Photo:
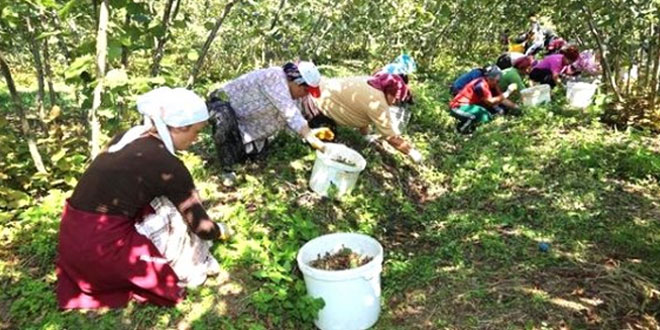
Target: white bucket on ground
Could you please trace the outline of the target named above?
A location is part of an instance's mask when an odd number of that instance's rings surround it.
[[[380,314],[380,298],[381,294],[380,279],[380,274],[382,270],[383,248],[375,239],[366,235],[353,233],[335,233],[318,237],[306,243],[299,251],[297,257],[298,267],[303,273],[308,295],[317,298],[323,298],[325,305],[319,312],[318,317],[314,323],[320,330],[341,330],[364,329],[368,328],[375,324]],[[328,252],[332,254],[341,249],[342,245],[363,256],[374,257],[370,262],[360,267],[352,269],[335,271],[312,268],[309,263]]]
[[[524,89],[520,91],[522,102],[525,106],[536,106],[545,102],[551,102],[550,86],[546,84],[541,84]]]
[[[591,104],[592,100],[597,88],[598,87],[594,84],[583,82],[568,82],[567,85],[566,95],[569,106],[576,108],[585,108]]]
[[[317,151],[316,153],[317,157],[312,172],[309,184],[311,189],[315,192],[323,196],[328,196],[329,190],[333,185],[337,189],[336,195],[341,196],[350,192],[354,187],[360,172],[366,167],[366,160],[356,151],[342,144],[326,143],[325,152]],[[335,161],[340,157],[356,165],[352,166]]]

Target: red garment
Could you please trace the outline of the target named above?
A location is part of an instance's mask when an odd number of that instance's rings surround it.
[[[493,94],[490,89],[488,83],[485,78],[478,78],[473,80],[464,87],[460,91],[452,100],[449,104],[449,108],[452,109],[460,107],[462,105],[478,104],[482,104],[485,99],[491,98]]]
[[[121,216],[86,212],[75,209],[67,202],[61,219],[58,248],[58,257],[56,261],[57,285],[57,296],[59,307],[63,309],[85,309],[106,307],[115,308],[124,307],[132,298],[140,302],[149,302],[163,306],[173,306],[184,298],[185,290],[178,286],[179,279],[172,269],[149,239],[139,234],[134,226],[136,220]]]
[[[383,93],[391,95],[395,97],[396,101],[400,102],[402,101],[406,101],[410,95],[410,92],[406,84],[403,79],[399,75],[386,73],[378,73],[367,81],[370,86],[383,92]]]

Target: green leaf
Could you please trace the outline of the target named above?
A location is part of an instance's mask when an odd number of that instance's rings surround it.
[[[65,156],[68,149],[67,148],[63,148],[61,149],[53,155],[51,157],[51,161],[54,165],[56,163]]]
[[[78,78],[83,72],[87,71],[91,72],[94,58],[91,54],[87,54],[77,58],[73,61],[65,71],[64,74],[66,80]]]
[[[150,24],[149,30],[152,34],[154,36],[158,38],[163,37],[166,31],[166,29],[161,25],[154,25],[152,20],[152,24]]]
[[[176,20],[172,25],[174,28],[179,29],[185,29],[187,26],[187,22],[184,20]]]
[[[132,37],[130,29],[132,29],[130,27],[125,30],[122,29],[115,38],[117,43],[122,46],[129,47],[133,45]]]
[[[14,29],[15,29],[20,22],[18,22],[19,18],[19,14],[11,9],[13,8],[9,6],[7,6],[0,11],[0,20],[2,20],[9,28]]]
[[[38,2],[41,6],[49,8],[56,8],[57,6],[56,2],[53,0],[39,0]]]
[[[199,57],[199,55],[197,51],[193,49],[187,53],[187,58],[191,61],[196,61]]]
[[[97,111],[97,115],[104,118],[111,119],[115,117],[115,112],[111,109],[102,109]]]
[[[158,76],[158,77],[149,78],[149,82],[155,85],[160,85],[165,84],[166,81],[164,77],[162,77]]]
[[[127,2],[126,0],[110,0],[109,5],[113,8],[123,8],[126,6]]]
[[[77,178],[73,176],[69,176],[65,179],[65,183],[69,186],[72,187],[72,188],[76,186],[78,181],[77,182]]]
[[[10,208],[18,208],[23,207],[29,205],[31,198],[27,193],[9,188],[0,188],[0,196],[3,202],[1,203]]]
[[[141,24],[147,23],[151,21],[151,18],[148,16],[144,14],[140,13],[133,15],[133,20],[134,20],[139,23],[143,23]]]
[[[114,87],[122,86],[128,84],[129,80],[126,71],[123,69],[114,69],[109,71],[106,75],[105,79],[106,85],[110,88],[116,88]]]
[[[73,8],[80,0],[70,0],[60,9],[59,9],[57,13],[60,18],[66,18],[69,14]]]
[[[49,32],[44,32],[37,36],[36,39],[37,40],[41,40],[47,38],[51,36],[53,36],[57,35],[61,33],[61,31],[47,31]]]
[[[108,48],[108,61],[111,61],[116,60],[120,58],[122,53],[122,47],[121,43],[117,40],[112,40],[109,45]]]

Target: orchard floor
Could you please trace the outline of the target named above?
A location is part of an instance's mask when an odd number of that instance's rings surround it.
[[[225,272],[189,294],[184,302],[172,309],[132,304],[122,310],[58,312],[54,292],[55,279],[53,266],[60,210],[86,160],[72,157],[73,147],[58,155],[54,146],[46,157],[52,177],[29,179],[44,183],[26,198],[11,177],[12,165],[3,162],[3,196],[20,196],[0,214],[0,328],[94,329],[194,328],[199,329],[313,329],[312,319],[318,304],[304,297],[304,283],[295,263],[296,252],[307,240],[324,233],[343,231],[367,233],[380,241],[386,251],[382,276],[382,314],[374,329],[628,329],[650,329],[660,327],[660,141],[636,132],[617,132],[599,124],[596,107],[583,112],[565,109],[562,100],[549,106],[527,109],[522,117],[499,118],[467,137],[453,133],[453,120],[446,114],[446,93],[421,82],[413,87],[418,93],[409,135],[426,159],[418,166],[386,147],[377,148],[362,141],[356,132],[342,128],[338,139],[362,153],[369,162],[351,196],[338,201],[319,198],[306,187],[315,156],[299,139],[284,134],[279,136],[267,157],[239,168],[239,183],[234,187],[223,187],[208,135],[183,158],[191,170],[211,215],[228,223],[238,233],[232,241],[215,245],[213,250]],[[18,137],[5,138],[2,149],[11,151]],[[549,243],[548,252],[539,250],[539,242]],[[16,125],[11,117],[2,125]],[[41,142],[57,145],[58,140]]]

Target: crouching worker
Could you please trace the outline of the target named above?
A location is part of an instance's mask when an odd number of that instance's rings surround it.
[[[523,78],[524,76],[528,75],[532,68],[533,58],[530,56],[523,56],[515,61],[513,66],[502,71],[502,75],[499,81],[499,90],[507,90],[512,83],[516,86],[514,91],[518,93],[526,88]],[[502,109],[506,114],[521,115],[520,109],[516,106],[512,108],[506,105],[507,101],[501,106],[495,108]]]
[[[367,137],[370,132],[370,127],[374,126],[376,130],[389,144],[402,153],[407,155],[415,162],[419,162],[423,159],[421,153],[417,150],[401,136],[401,131],[393,120],[390,107],[406,102],[411,97],[408,88],[401,76],[397,74],[378,73],[374,76],[363,76],[328,79],[322,80],[321,85],[322,93],[316,103],[306,103],[305,111],[307,116],[312,118],[325,117],[340,125],[357,128],[363,136]]]
[[[561,75],[565,69],[579,58],[579,53],[577,47],[573,46],[568,46],[561,49],[559,53],[547,56],[537,63],[532,69],[529,75],[530,79],[541,84],[547,84],[552,88],[558,85],[561,85]]]
[[[212,92],[207,100],[210,112],[214,143],[223,171],[223,178],[228,185],[236,181],[232,166],[264,153],[268,144],[277,133],[287,127],[297,133],[316,149],[323,149],[323,143],[310,128],[302,114],[297,101],[309,95],[316,97],[320,94],[319,83],[321,76],[314,63],[302,61],[296,64],[290,62],[281,67],[274,67],[252,71],[226,83],[223,87]]]
[[[486,71],[486,67],[482,68],[475,68],[463,74],[456,79],[449,87],[450,93],[452,97],[456,96],[463,88],[475,79],[483,77]]]
[[[515,52],[507,52],[502,54],[498,57],[496,61],[496,65],[502,70],[504,70],[513,66],[516,60],[526,56],[524,54]]]
[[[176,150],[186,150],[194,143],[199,132],[205,125],[209,115],[203,99],[183,88],[170,89],[164,86],[138,97],[137,108],[146,120],[144,125],[134,127],[111,141],[109,148],[96,157],[82,176],[64,208],[59,233],[57,268],[57,299],[60,308],[67,309],[117,308],[125,306],[131,299],[163,306],[173,306],[184,298],[186,286],[192,287],[202,284],[208,275],[216,274],[220,267],[209,251],[213,240],[229,238],[227,227],[211,220],[203,208],[190,173],[176,155]]]
[[[381,73],[391,74],[395,74],[400,76],[407,85],[409,82],[409,76],[415,72],[417,68],[416,62],[414,60],[410,55],[405,54],[401,54],[391,63],[388,64],[378,71],[373,74],[374,75]]]
[[[515,84],[511,84],[505,93],[500,93],[498,83],[502,74],[500,69],[493,65],[487,69],[484,77],[475,79],[466,85],[449,103],[450,114],[458,120],[457,129],[458,133],[467,134],[473,132],[477,125],[482,123],[486,123],[492,120],[493,116],[488,109],[497,109],[500,104],[513,109],[518,107],[506,98],[517,88]]]

